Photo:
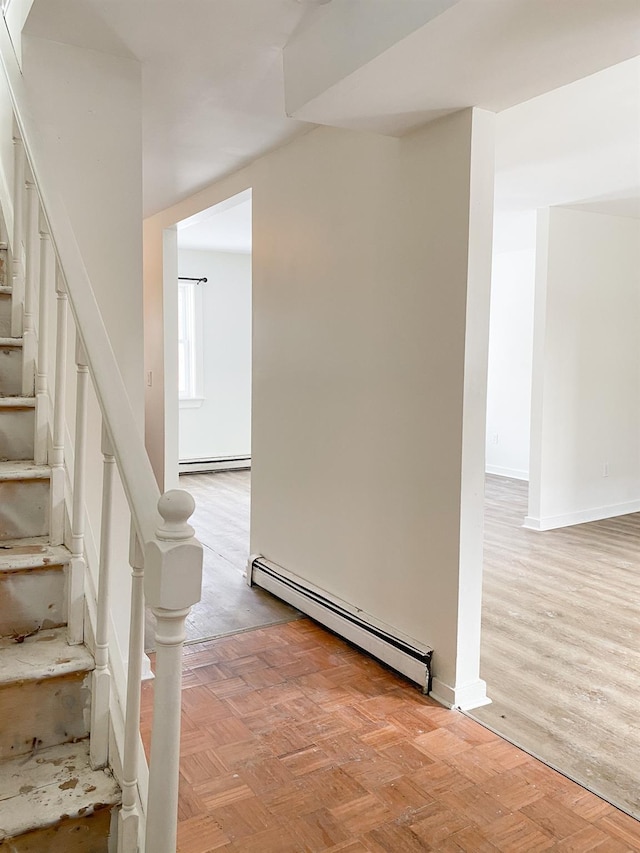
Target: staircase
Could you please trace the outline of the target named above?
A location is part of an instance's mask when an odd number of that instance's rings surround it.
[[[96,232],[79,243],[67,210],[67,188],[55,169],[55,156],[43,140],[37,102],[26,84],[8,33],[0,23],[0,264],[0,853],[176,853],[181,706],[181,669],[185,619],[201,595],[202,549],[188,521],[196,505],[188,493],[176,489],[161,494],[142,438],[140,418],[131,404],[135,381],[126,385],[86,266],[83,248],[112,250],[111,234]],[[143,668],[145,606],[156,618],[154,704],[150,760],[147,764],[140,735],[140,693]]]
[[[49,533],[51,468],[34,463],[35,395],[23,396],[23,338],[11,337],[12,290],[7,281],[7,245],[0,244],[0,851],[10,853],[107,853],[115,833],[111,830],[115,808],[120,802],[120,789],[109,769],[93,769],[90,761],[91,679],[95,660],[85,644],[69,644],[67,591],[71,553],[65,546],[51,544]],[[72,629],[72,638],[83,632],[81,625]]]

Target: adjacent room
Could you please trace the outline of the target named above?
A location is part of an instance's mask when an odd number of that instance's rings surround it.
[[[483,609],[482,672],[493,704],[473,711],[473,716],[636,817],[640,816],[637,758],[640,742],[635,722],[640,692],[640,212],[640,63],[636,58],[506,111],[498,116],[495,223],[487,411],[485,553]]]
[[[177,223],[177,286],[175,290],[177,311],[178,409],[178,467],[180,487],[188,490],[196,499],[196,511],[191,521],[205,550],[202,598],[192,609],[186,624],[186,641],[191,643],[297,618],[298,611],[263,590],[246,585],[245,574],[249,551],[251,460],[251,317],[252,287],[251,260],[251,191],[244,192]]]

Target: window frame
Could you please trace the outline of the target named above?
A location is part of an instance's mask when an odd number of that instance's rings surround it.
[[[177,298],[178,340],[178,395],[180,408],[199,408],[204,401],[203,382],[204,378],[203,373],[204,366],[203,351],[203,299],[201,287],[193,281],[179,281]],[[184,384],[182,381],[183,372],[183,352],[188,356],[184,369],[186,373]]]

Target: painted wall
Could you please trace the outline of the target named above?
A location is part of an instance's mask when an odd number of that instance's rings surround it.
[[[56,193],[62,197],[123,378],[142,434],[143,419],[142,258],[141,70],[138,62],[26,35],[22,43],[22,68],[33,116],[39,129],[38,148],[41,158],[39,165],[50,195]],[[113,548],[113,609],[115,633],[121,650],[127,650],[130,574],[128,559],[130,517],[121,490],[117,487],[114,511]],[[87,548],[92,576],[95,584],[100,525],[102,471],[101,420],[96,401],[91,397],[87,454]],[[70,322],[67,411],[67,438],[64,454],[72,474],[74,457],[74,432],[75,366],[73,358],[74,328]],[[55,312],[55,298],[51,297],[51,309]]]
[[[527,527],[546,529],[640,510],[640,280],[640,220],[555,208],[539,212],[536,288],[530,499]]]
[[[251,451],[251,260],[250,254],[188,250],[178,248],[178,270],[180,275],[208,277],[208,282],[195,287],[197,321],[201,325],[202,353],[202,404],[195,408],[181,406],[179,417],[179,460],[204,460],[249,456]]]
[[[254,300],[252,549],[412,638],[435,647],[436,691],[444,700],[471,705],[484,700],[484,685],[478,678],[484,461],[485,395],[493,197],[493,115],[466,109],[400,139],[321,127],[253,163],[251,167],[147,221],[149,283],[147,309],[157,329],[163,294],[157,291],[163,229],[251,186],[253,193],[253,292]],[[150,404],[146,423],[162,423],[162,410]],[[162,352],[150,352],[150,367],[162,364]]]
[[[535,289],[535,244],[536,212],[497,215],[495,226],[491,294],[491,307],[487,399],[486,471],[490,473],[526,480],[529,474],[534,295]]]

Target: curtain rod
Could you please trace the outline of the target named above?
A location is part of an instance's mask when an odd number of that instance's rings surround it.
[[[189,277],[179,276],[178,278],[179,280],[194,281],[198,284],[203,283],[207,283],[208,279],[205,277]]]

